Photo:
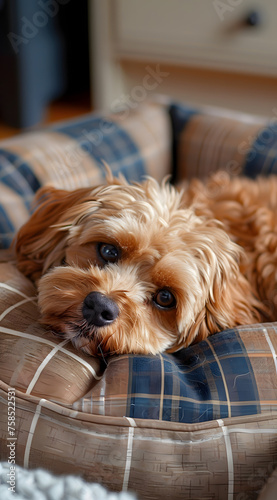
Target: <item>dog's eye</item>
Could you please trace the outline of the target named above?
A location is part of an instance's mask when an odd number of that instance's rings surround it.
[[[118,248],[113,245],[104,243],[100,243],[98,247],[98,251],[100,256],[105,262],[110,263],[114,263],[118,261],[119,259],[119,252]]]
[[[158,308],[163,309],[173,309],[176,305],[176,300],[173,294],[167,289],[161,289],[154,295],[153,300],[154,303]]]

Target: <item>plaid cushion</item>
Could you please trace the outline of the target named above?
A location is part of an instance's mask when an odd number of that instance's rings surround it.
[[[57,339],[39,325],[34,286],[10,264],[1,264],[0,271],[2,278],[0,292],[0,460],[9,460],[8,444],[15,443],[16,463],[25,467],[43,467],[58,474],[79,474],[89,481],[96,481],[110,487],[112,478],[113,489],[135,491],[142,500],[149,498],[159,500],[166,498],[187,500],[205,497],[215,500],[229,500],[244,495],[255,499],[277,464],[277,382],[276,359],[277,344],[276,325],[262,325],[244,328],[212,336],[206,341],[173,355],[153,356],[120,356],[111,358],[105,371],[99,360],[76,352],[68,341]],[[8,423],[9,402],[15,401],[15,434],[11,439]]]
[[[269,122],[259,131],[252,144],[249,145],[249,149],[247,153],[246,160],[243,171],[244,174],[251,177],[255,177],[260,174],[277,174],[277,123],[273,122]]]
[[[76,353],[69,341],[58,339],[44,329],[38,322],[39,314],[36,303],[34,286],[10,264],[1,264],[0,269],[2,280],[0,287],[0,350],[1,354],[0,379],[23,392],[67,404],[71,404],[73,409],[93,414],[149,419],[187,423],[203,422],[215,419],[250,415],[277,411],[277,378],[276,363],[277,341],[277,323],[242,327],[217,334],[200,343],[179,351],[174,355],[142,356],[128,355],[111,357],[105,371],[99,359]]]
[[[144,160],[140,153],[138,145],[133,141],[128,133],[114,121],[108,118],[96,116],[89,116],[87,119],[67,124],[56,126],[53,130],[60,133],[65,134],[73,139],[77,142],[79,147],[83,149],[84,154],[89,154],[100,166],[103,159],[110,165],[115,175],[122,173],[129,179],[141,179],[146,173],[146,168]]]
[[[102,116],[91,114],[79,119],[59,124],[39,132],[23,134],[2,142],[0,146],[0,247],[5,248],[9,246],[15,232],[27,219],[30,213],[30,206],[35,192],[40,186],[49,185],[70,190],[103,182],[105,175],[104,161],[108,163],[115,176],[122,172],[129,181],[140,181],[146,175],[151,175],[160,180],[169,173],[171,168],[170,127],[167,110],[164,105],[147,103],[136,110],[131,110],[123,120],[120,115]]]
[[[69,474],[80,475],[85,479],[92,482],[96,481],[116,491],[127,490],[135,492],[141,500],[151,499],[194,500],[201,498],[209,500],[225,500],[245,498],[256,499],[260,491],[277,464],[276,444],[277,436],[277,420],[275,415],[269,413],[253,417],[242,417],[195,424],[183,424],[117,417],[110,417],[91,415],[82,411],[76,411],[56,403],[17,391],[0,381],[0,412],[3,417],[0,421],[0,459],[7,461],[9,456],[8,444],[14,443],[17,464],[29,468],[42,467],[57,474]],[[15,438],[8,441],[8,400],[15,396]]]
[[[277,323],[256,325],[229,330],[215,335],[200,343],[179,351],[176,355],[144,356],[127,356],[111,358],[102,380],[82,399],[73,404],[74,408],[98,414],[113,415],[123,415],[133,418],[153,419],[187,423],[194,423],[223,418],[251,415],[271,411],[277,411],[277,382],[276,363],[277,341]]]
[[[35,191],[40,187],[40,183],[28,165],[23,161],[17,155],[0,148],[0,191],[1,195],[0,214],[0,248],[8,247],[10,243],[16,228],[24,223],[30,212],[31,203],[33,199]]]
[[[173,130],[173,146],[174,168],[178,180],[183,178],[204,177],[217,170],[226,170],[231,174],[243,174],[254,178],[260,174],[267,175],[271,173],[277,173],[277,125],[275,120],[271,121],[249,115],[207,107],[199,109],[191,108],[182,104],[174,103],[169,108]]]
[[[105,370],[99,360],[75,352],[70,343],[55,338],[39,324],[34,287],[9,264],[2,264],[0,271],[0,413],[0,458],[7,461],[8,399],[11,392],[16,394],[16,463],[29,467],[43,466],[58,473],[81,474],[90,481],[98,481],[109,486],[112,475],[114,490],[133,489],[142,498],[162,499],[167,498],[228,500],[242,496],[254,499],[277,464],[277,405],[276,324],[255,325],[223,332],[174,355],[112,357]],[[119,117],[112,117],[102,124],[100,117],[92,116],[42,132],[22,136],[2,143],[1,202],[2,245],[8,245],[13,231],[18,227],[17,214],[26,219],[33,194],[39,185],[51,184],[68,189],[103,181],[100,155],[111,162],[115,173],[123,166],[136,181],[146,172],[160,179],[170,168],[170,133],[165,107],[147,105],[129,115],[126,123],[122,124]],[[224,165],[234,172],[241,171],[255,159],[241,142],[256,133],[256,140],[261,141],[263,136],[257,133],[265,127],[259,121],[218,116],[211,109],[205,113],[185,109],[186,121],[179,110],[178,124],[172,107],[170,112],[173,125],[179,134],[174,143],[180,176],[202,175]],[[275,148],[272,140],[271,151],[262,167],[263,172],[274,170]],[[112,139],[114,133],[124,150],[118,150]],[[96,135],[102,129],[103,136],[97,148],[94,126]],[[255,142],[257,150],[262,153],[262,143]],[[259,160],[259,172],[263,163]]]
[[[42,327],[38,322],[39,314],[37,306],[36,289],[32,282],[25,278],[11,263],[1,263],[0,271],[0,379],[12,385],[28,394],[43,396],[69,405],[84,395],[92,386],[93,381],[99,380],[102,375],[100,360],[77,353],[69,341],[61,341]]]

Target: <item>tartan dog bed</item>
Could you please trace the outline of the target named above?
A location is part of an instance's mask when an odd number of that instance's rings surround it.
[[[0,264],[0,459],[7,462],[11,437],[9,433],[9,402],[15,398],[15,439],[16,464],[31,468],[39,466],[60,474],[77,474],[89,481],[97,481],[114,490],[133,491],[141,498],[205,499],[214,500],[256,498],[277,464],[277,323],[243,326],[217,334],[174,355],[144,356],[127,355],[110,357],[107,367],[98,359],[77,353],[69,342],[54,337],[40,325],[34,285],[17,271],[11,262]],[[170,172],[175,180],[206,175],[215,170],[224,168],[235,175],[242,173],[252,176],[276,172],[277,146],[275,122],[209,108],[191,109],[183,104],[163,102],[146,103],[131,111],[123,122],[119,116],[90,115],[37,132],[24,134],[0,143],[0,239],[2,248],[8,247],[16,230],[28,218],[34,194],[39,187],[47,184],[69,189],[104,181],[103,159],[109,164],[115,175],[121,172],[130,180],[141,180],[144,175],[151,175],[160,180]]]

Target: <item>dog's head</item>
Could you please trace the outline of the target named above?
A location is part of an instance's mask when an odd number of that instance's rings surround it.
[[[39,300],[43,323],[49,326],[56,333],[70,338],[75,346],[90,354],[97,355],[104,353],[157,353],[167,350],[171,352],[204,338],[210,334],[243,323],[249,323],[259,319],[249,285],[240,273],[238,263],[240,250],[230,239],[217,222],[196,216],[192,208],[182,207],[182,194],[165,182],[160,186],[152,179],[148,179],[141,185],[136,184],[130,185],[123,180],[109,179],[106,185],[69,192],[46,187],[38,193],[38,208],[17,235],[16,248],[18,267],[26,275],[38,282]]]

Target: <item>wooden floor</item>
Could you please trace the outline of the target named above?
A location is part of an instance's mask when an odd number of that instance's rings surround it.
[[[49,105],[45,112],[45,119],[30,130],[35,130],[35,129],[45,125],[59,121],[68,119],[80,116],[91,111],[92,109],[89,96],[85,95],[77,98],[65,99],[55,102]],[[3,139],[14,136],[23,132],[27,129],[18,129],[10,127],[1,121],[1,116],[0,119],[0,140]]]

